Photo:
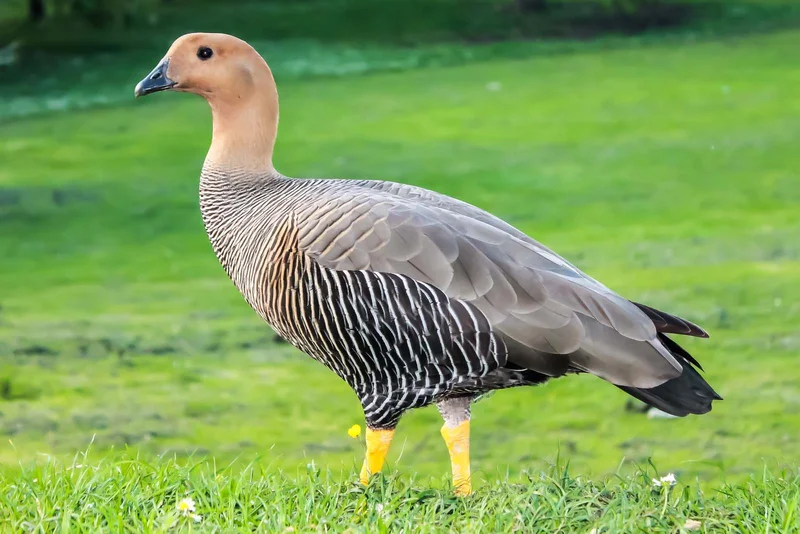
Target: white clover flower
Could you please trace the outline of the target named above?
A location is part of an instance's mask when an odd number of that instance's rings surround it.
[[[182,515],[187,516],[194,515],[195,507],[195,502],[190,498],[185,498],[178,502],[177,507],[178,510]]]
[[[654,487],[669,487],[673,486],[677,484],[677,479],[673,473],[670,473],[658,479],[653,478],[652,481]]]

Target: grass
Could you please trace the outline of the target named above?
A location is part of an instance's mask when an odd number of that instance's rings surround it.
[[[551,0],[551,11],[522,16],[513,8],[514,0],[308,0],[239,0],[221,3],[204,0],[182,0],[160,3],[147,0],[137,3],[144,11],[129,27],[97,27],[75,18],[53,17],[36,26],[21,23],[27,11],[27,0],[8,0],[0,9],[0,75],[3,97],[0,101],[0,121],[39,114],[114,105],[130,100],[130,86],[152,67],[150,58],[161,55],[175,37],[190,31],[230,32],[251,42],[269,61],[274,71],[283,79],[351,75],[431,67],[454,66],[496,59],[514,59],[591,49],[599,50],[671,44],[680,46],[700,40],[800,27],[800,4],[789,0],[674,0],[691,17],[653,23],[653,27],[623,30],[618,26],[628,24],[607,13],[610,3],[569,0]],[[3,46],[11,41],[20,44],[17,62],[2,66]]]
[[[796,532],[798,479],[791,467],[799,461],[795,430],[800,424],[800,374],[795,358],[800,348],[800,186],[796,140],[800,132],[799,67],[792,61],[800,31],[784,32],[687,44],[611,50],[575,45],[572,53],[357,77],[304,79],[279,75],[283,118],[275,165],[287,175],[390,179],[436,189],[492,211],[549,245],[626,297],[682,315],[708,328],[712,339],[685,341],[707,370],[706,377],[725,398],[709,415],[678,420],[649,419],[625,408],[626,394],[592,377],[571,377],[536,388],[500,392],[474,406],[473,459],[479,496],[465,505],[437,492],[448,464],[435,409],[419,410],[403,418],[390,456],[389,487],[365,494],[352,486],[352,471],[363,451],[345,430],[362,419],[355,396],[328,371],[285,345],[279,345],[225,277],[206,242],[197,207],[197,176],[209,140],[210,116],[204,103],[184,95],[163,95],[125,104],[16,119],[0,123],[0,390],[0,430],[12,443],[0,444],[2,512],[17,528],[169,529],[176,498],[190,490],[210,521],[197,528],[241,529],[278,527],[359,529],[360,512],[378,522],[370,503],[390,501],[386,530],[406,526],[466,529],[512,530],[518,516],[544,530],[676,530],[686,518],[701,518],[710,530]],[[666,502],[637,469],[652,457],[662,471],[673,471],[692,488],[677,488]],[[558,455],[569,460],[570,472],[609,482],[589,482],[548,470]],[[84,470],[67,470],[61,463],[94,441]],[[233,466],[217,480],[212,465],[183,466],[185,459],[205,457]],[[311,462],[335,475],[291,475]],[[30,468],[43,453],[54,460]],[[312,497],[317,507],[293,506]]]
[[[100,530],[146,532],[407,532],[598,532],[797,532],[800,495],[800,474],[792,471],[764,472],[739,485],[725,485],[717,491],[705,492],[692,483],[654,488],[651,468],[627,477],[609,477],[596,483],[570,474],[565,467],[554,466],[540,473],[528,473],[522,481],[499,479],[467,499],[454,498],[449,491],[426,488],[427,482],[392,477],[375,479],[367,489],[355,483],[355,471],[333,474],[311,464],[291,478],[282,473],[265,472],[253,465],[237,471],[207,463],[166,460],[144,461],[138,458],[112,463],[84,464],[79,456],[71,463],[44,462],[11,479],[0,479],[5,488],[0,495],[0,509],[6,526],[13,531],[35,531],[96,532]],[[191,498],[195,512],[180,513],[176,504]]]

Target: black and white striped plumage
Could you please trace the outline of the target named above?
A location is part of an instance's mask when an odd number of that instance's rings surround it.
[[[693,359],[664,340],[664,331],[705,337],[705,332],[691,323],[623,299],[523,233],[474,206],[420,188],[387,182],[289,179],[272,172],[264,174],[217,168],[207,163],[201,178],[201,206],[205,226],[218,258],[249,304],[283,337],[340,376],[359,396],[370,428],[393,428],[404,411],[447,398],[477,395],[488,390],[535,384],[571,372],[591,372],[676,415],[707,412],[717,395],[691,367]]]

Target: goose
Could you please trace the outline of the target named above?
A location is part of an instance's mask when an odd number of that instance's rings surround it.
[[[167,90],[200,94],[210,105],[213,120],[212,139],[199,179],[200,210],[207,235],[218,260],[248,304],[284,339],[335,373],[351,387],[362,405],[366,426],[366,453],[359,479],[364,484],[381,471],[398,421],[406,411],[435,403],[445,422],[440,431],[450,454],[454,493],[467,496],[472,490],[469,456],[470,408],[472,401],[493,390],[542,384],[552,378],[581,373],[593,374],[657,409],[676,416],[709,413],[713,401],[722,399],[697,371],[703,367],[669,335],[709,337],[702,328],[677,316],[625,299],[586,274],[546,246],[497,217],[471,204],[419,187],[385,181],[330,179],[296,179],[281,175],[272,164],[279,117],[278,94],[271,70],[256,50],[244,41],[226,34],[191,33],[177,39],[157,66],[135,88],[136,97]]]

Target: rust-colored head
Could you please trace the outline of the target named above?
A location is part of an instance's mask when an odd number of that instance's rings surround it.
[[[140,96],[164,90],[172,90],[196,93],[208,99],[215,98],[244,98],[255,89],[254,84],[258,74],[268,70],[265,61],[249,44],[242,40],[226,34],[200,33],[193,33],[182,36],[174,42],[163,59],[151,73],[136,86],[135,95]]]
[[[161,91],[170,90],[199,94],[210,103],[214,118],[214,137],[207,161],[218,164],[263,170],[265,166],[271,168],[272,149],[277,131],[278,111],[277,90],[270,70],[263,58],[246,42],[230,35],[209,33],[191,33],[178,38],[155,69],[135,87],[135,96],[142,96]]]

